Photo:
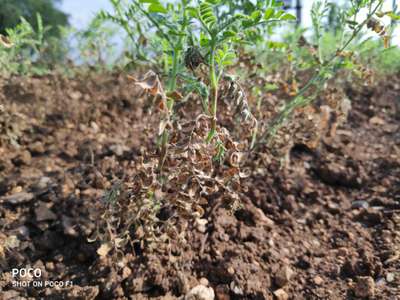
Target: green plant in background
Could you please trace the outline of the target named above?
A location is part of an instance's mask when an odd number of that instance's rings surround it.
[[[128,45],[130,49],[125,54],[129,60],[129,65],[135,65],[144,62],[153,62],[149,53],[153,51],[148,46],[148,39],[147,34],[149,30],[147,26],[147,21],[139,13],[137,8],[133,4],[126,1],[116,0],[109,0],[113,8],[113,12],[99,11],[98,18],[106,21],[110,21],[120,26],[124,31],[127,36]]]
[[[37,29],[35,30],[31,24],[23,18],[21,18],[21,22],[15,27],[6,29],[7,39],[9,42],[9,47],[3,45],[3,47],[0,46],[0,63],[2,72],[7,75],[14,74],[26,74],[30,73],[39,74],[43,74],[47,72],[47,70],[39,65],[35,65],[33,62],[38,60],[44,48],[45,43],[44,39],[46,34],[50,28],[49,26],[43,26],[42,17],[37,13]]]
[[[386,38],[385,28],[382,26],[377,18],[387,15],[396,18],[397,14],[392,12],[386,13],[381,12],[384,0],[375,0],[351,1],[351,6],[347,9],[342,9],[338,10],[338,18],[342,27],[337,28],[338,38],[338,46],[333,49],[330,47],[326,48],[326,43],[324,43],[324,32],[323,23],[329,12],[329,2],[319,0],[314,2],[311,14],[314,32],[315,53],[316,63],[314,74],[308,82],[303,86],[292,100],[288,102],[276,118],[272,122],[269,127],[263,134],[258,145],[268,143],[282,125],[290,116],[294,110],[300,107],[306,106],[314,100],[325,83],[336,74],[338,70],[347,66],[353,54],[348,50],[361,34],[363,29],[368,28]],[[357,21],[364,9],[368,12],[361,22]]]
[[[68,22],[68,15],[63,12],[55,6],[61,1],[59,0],[1,0],[0,5],[1,5],[0,16],[0,33],[5,35],[7,29],[16,27],[20,22],[22,16],[33,28],[37,28],[39,26],[39,22],[36,16],[37,14],[41,15],[42,19],[40,22],[49,29],[45,37],[46,39],[50,37],[61,37],[60,26],[64,27],[69,25]]]
[[[110,66],[114,66],[115,60],[115,56],[117,51],[115,43],[113,40],[117,31],[115,27],[106,22],[100,17],[96,16],[91,21],[85,30],[79,31],[75,35],[77,39],[80,56],[84,63],[99,69],[104,69]]]

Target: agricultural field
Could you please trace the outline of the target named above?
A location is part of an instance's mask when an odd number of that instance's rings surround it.
[[[68,23],[68,16],[57,10],[53,1],[5,1],[0,19],[0,299],[168,299],[197,300],[264,299],[400,299],[400,48],[395,34],[400,17],[397,5],[388,10],[383,0],[352,0],[340,5],[334,1],[315,0],[308,15],[313,25],[304,29],[297,14],[286,5],[291,1],[251,0],[109,0],[112,10],[100,11],[84,30],[73,29]],[[15,22],[10,11],[21,13]],[[115,43],[115,37],[122,37],[123,43]],[[77,46],[71,50],[71,38]]]

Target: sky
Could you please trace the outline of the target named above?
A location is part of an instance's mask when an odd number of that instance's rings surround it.
[[[73,26],[79,29],[83,29],[90,21],[97,12],[102,9],[107,10],[111,10],[111,5],[109,0],[63,0],[61,4],[61,9],[70,15],[70,21]]]
[[[70,21],[73,26],[78,29],[82,29],[85,28],[92,18],[98,11],[102,9],[111,11],[112,7],[109,0],[63,0],[61,4],[61,9],[70,15]],[[311,24],[309,14],[313,0],[303,0],[303,14],[302,18],[303,22],[303,26],[309,27]],[[400,25],[398,29],[394,35],[394,43],[400,46]],[[389,10],[392,4],[392,0],[386,0],[384,10]],[[400,6],[400,0],[396,0],[399,8]],[[337,0],[337,2],[343,2],[348,0]]]

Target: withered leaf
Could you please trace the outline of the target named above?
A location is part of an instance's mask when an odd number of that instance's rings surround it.
[[[154,71],[150,70],[144,75],[142,80],[137,80],[135,77],[128,75],[128,79],[132,80],[133,82],[144,90],[148,92],[153,96],[161,95],[162,99],[166,99],[166,95],[162,86],[162,84],[158,76]]]
[[[105,243],[101,245],[97,250],[97,254],[102,257],[108,256],[107,255],[111,250],[111,245],[110,247],[109,243]]]
[[[11,42],[9,38],[1,34],[0,35],[0,44],[6,48],[10,48],[13,47],[13,43]]]

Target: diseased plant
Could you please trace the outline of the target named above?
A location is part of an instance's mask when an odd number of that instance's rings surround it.
[[[246,42],[253,32],[251,29],[274,22],[286,20],[293,20],[296,18],[280,9],[282,4],[276,1],[266,1],[266,5],[265,10],[257,9],[233,13],[239,10],[237,6],[231,6],[230,11],[234,14],[226,14],[218,18],[218,11],[223,10],[223,1],[215,0],[208,0],[200,2],[194,14],[201,23],[200,41],[201,47],[206,49],[208,53],[209,77],[209,82],[210,107],[209,112],[211,119],[211,129],[207,139],[208,143],[216,136],[217,130],[217,118],[218,96],[219,83],[224,73],[224,69],[228,66],[233,64],[236,57],[234,49]]]
[[[138,24],[140,20],[146,19],[146,28],[154,28],[156,36],[161,45],[164,58],[164,69],[167,75],[166,96],[164,103],[164,111],[166,112],[160,126],[160,160],[159,167],[161,170],[166,157],[169,137],[168,131],[173,113],[174,104],[176,96],[178,74],[181,72],[183,65],[182,55],[188,34],[188,28],[190,24],[190,18],[188,14],[188,0],[182,0],[177,4],[168,3],[164,5],[158,0],[148,0],[132,1],[128,6],[124,6],[122,1],[112,0],[115,11],[114,15],[103,13],[103,17],[114,21],[122,26],[125,30],[130,38],[137,40],[134,28],[141,30],[142,26]]]

